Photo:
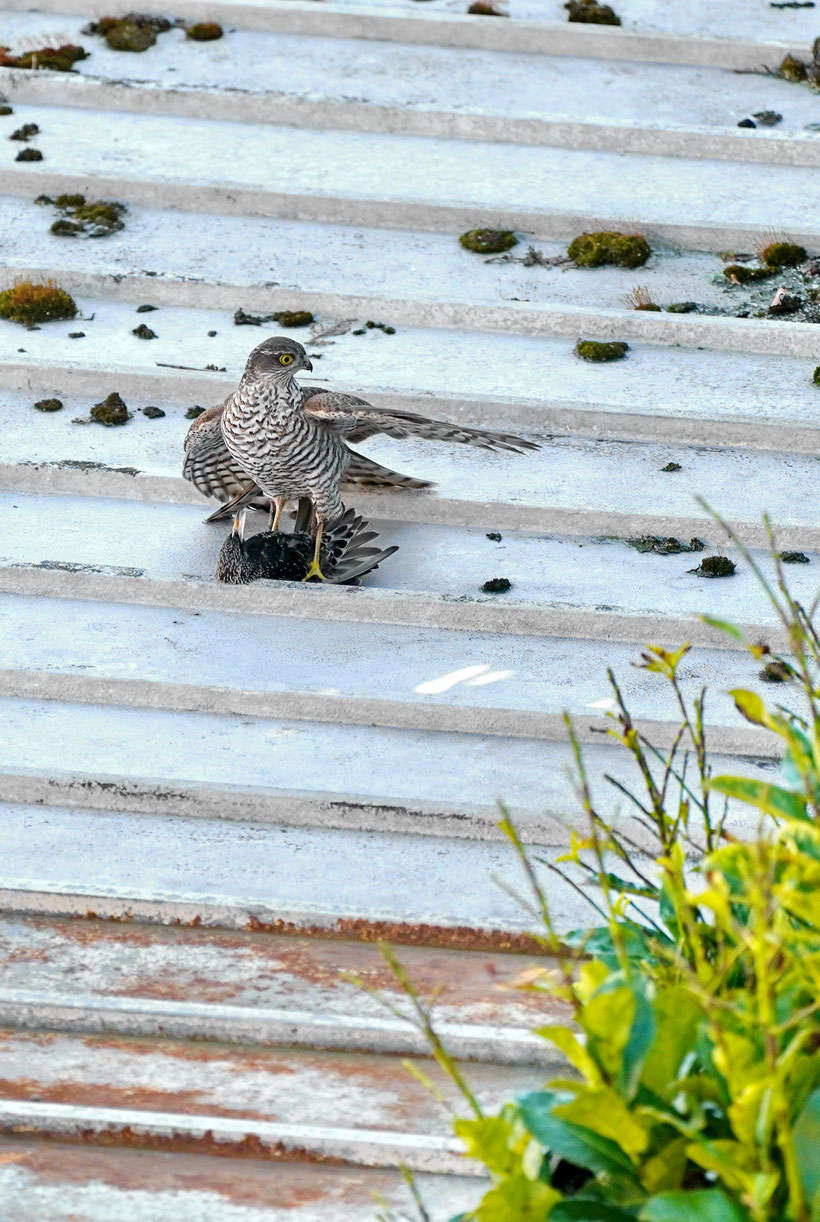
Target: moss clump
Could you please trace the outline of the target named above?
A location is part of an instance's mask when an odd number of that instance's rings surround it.
[[[83,33],[98,35],[103,37],[110,48],[117,51],[139,53],[144,52],[156,43],[157,34],[169,30],[173,25],[168,19],[140,13],[133,12],[121,17],[103,17],[85,27]]]
[[[804,82],[807,78],[807,65],[802,61],[791,55],[787,54],[782,61],[779,67],[777,74],[784,79],[793,82]]]
[[[682,470],[681,464],[674,462],[670,462],[660,469],[663,472],[674,472]]]
[[[809,557],[804,553],[800,551],[785,551],[778,554],[778,558],[782,563],[789,564],[806,564],[810,563]]]
[[[304,310],[300,311],[283,311],[273,314],[272,319],[285,328],[297,328],[307,326],[314,322],[314,316],[310,311]]]
[[[673,537],[664,537],[645,535],[639,537],[626,539],[627,544],[642,554],[650,553],[660,555],[670,555],[703,551],[705,547],[704,541],[693,537],[688,544]]]
[[[487,532],[486,536],[489,540],[493,541],[498,542],[502,541],[502,535],[498,532]]]
[[[624,358],[630,346],[626,343],[619,341],[602,342],[591,340],[579,340],[575,347],[576,352],[581,359],[592,362],[608,362]]]
[[[196,41],[206,42],[221,39],[224,34],[223,28],[219,23],[213,22],[200,22],[192,25],[186,28],[186,37]]]
[[[65,71],[72,71],[74,62],[88,58],[88,52],[82,47],[72,44],[65,44],[57,48],[51,47],[42,47],[18,56],[11,55],[7,48],[0,47],[0,67],[40,70]]]
[[[697,310],[697,302],[686,301],[686,302],[671,303],[667,308],[667,312],[673,313],[688,314]]]
[[[807,258],[807,251],[803,246],[789,242],[783,241],[771,243],[761,249],[760,254],[761,259],[767,266],[778,269],[784,267],[792,267],[804,262]]]
[[[599,24],[621,26],[621,19],[609,5],[597,3],[596,0],[569,0],[563,6],[568,12],[568,22]]]
[[[185,417],[187,419],[196,419],[203,414],[206,409],[204,407],[195,405],[186,410]]]
[[[77,236],[82,233],[82,226],[72,221],[65,219],[60,219],[52,223],[50,228],[50,232],[58,236]]]
[[[106,236],[124,227],[123,217],[127,210],[126,205],[117,201],[87,201],[83,195],[63,195],[56,198],[53,203],[65,214],[51,225],[51,233],[60,236],[83,236],[93,238]],[[40,197],[45,202],[52,202],[45,197]]]
[[[157,334],[145,324],[141,324],[132,330],[133,335],[144,340],[149,340],[157,338]]]
[[[776,274],[777,269],[773,267],[753,267],[737,264],[732,264],[723,269],[724,276],[733,283],[742,285],[759,281],[769,278]]]
[[[688,571],[703,578],[721,578],[735,575],[736,569],[735,563],[726,556],[716,555],[704,558],[698,567]]]
[[[165,411],[153,405],[148,405],[142,409],[143,414],[150,419],[162,418],[166,415]]]
[[[0,104],[0,116],[6,116],[10,115],[14,113],[13,109],[10,105],[4,104]]]
[[[628,235],[615,231],[599,231],[592,233],[584,233],[575,238],[570,244],[567,252],[570,259],[579,267],[594,267],[610,265],[632,268],[644,265],[651,254],[651,248],[644,238],[637,234]]]
[[[144,313],[156,311],[159,308],[150,304],[143,304],[136,308],[136,313]]]
[[[481,587],[481,591],[485,593],[502,593],[506,592],[512,587],[512,583],[506,578],[495,578],[485,581]]]
[[[484,254],[493,254],[503,252],[518,244],[518,239],[512,231],[487,229],[468,230],[458,238],[462,247],[475,253]]]
[[[815,385],[820,386],[820,365],[813,370],[812,380]]]
[[[63,409],[63,402],[56,398],[39,400],[34,403],[34,408],[42,412],[54,412]]]
[[[19,151],[14,161],[21,162],[31,162],[43,160],[43,155],[41,151],[33,148],[26,148]]]
[[[468,14],[502,17],[508,16],[508,14],[499,9],[492,3],[487,0],[474,0],[466,10]]]
[[[90,412],[90,416],[93,421],[108,427],[124,425],[132,418],[125,403],[117,392],[111,392],[104,401],[93,406]]]
[[[28,326],[48,321],[74,318],[77,313],[76,304],[70,295],[50,280],[45,282],[23,281],[0,293],[0,317]]]
[[[778,661],[771,661],[765,665],[763,669],[759,672],[759,677],[762,681],[772,683],[780,683],[787,682],[792,676],[792,671],[785,663]]]
[[[9,137],[10,140],[21,141],[27,141],[33,136],[38,134],[40,130],[36,123],[27,123],[14,131]]]

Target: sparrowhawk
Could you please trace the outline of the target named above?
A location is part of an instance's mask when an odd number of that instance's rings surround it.
[[[424,482],[401,476],[350,450],[347,442],[360,442],[379,433],[398,438],[416,436],[423,439],[457,442],[487,449],[514,451],[538,448],[537,444],[512,434],[482,430],[436,420],[404,410],[376,407],[355,396],[311,387],[301,388],[293,376],[300,370],[313,370],[303,345],[287,337],[271,337],[251,351],[238,389],[220,405],[200,415],[188,431],[183,473],[201,492],[231,499],[230,510],[262,495],[271,505],[271,528],[276,531],[282,510],[289,501],[308,496],[312,502],[316,528],[313,561],[304,579],[324,577],[319,563],[324,526],[342,515],[340,483],[358,470],[364,482],[425,486]],[[230,508],[226,506],[211,517],[223,516]]]

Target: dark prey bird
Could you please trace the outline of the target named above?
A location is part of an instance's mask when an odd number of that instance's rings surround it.
[[[378,408],[354,396],[313,387],[301,388],[294,378],[295,372],[313,367],[302,345],[286,337],[271,337],[252,350],[238,389],[221,404],[198,417],[186,436],[184,474],[200,491],[231,502],[211,517],[221,516],[262,496],[271,504],[271,529],[276,531],[285,504],[300,497],[309,497],[313,506],[315,533],[313,558],[305,578],[326,579],[319,562],[326,525],[342,515],[340,484],[345,478],[367,482],[415,487],[426,484],[395,473],[350,450],[348,443],[360,442],[380,433],[399,438],[415,436],[425,439],[458,442],[482,448],[518,452],[539,446],[512,434],[475,429],[436,420],[398,409]]]
[[[305,581],[310,568],[314,550],[313,540],[304,528],[310,523],[311,503],[304,498],[300,503],[295,533],[265,531],[245,539],[245,521],[248,510],[244,507],[237,512],[231,533],[224,541],[218,560],[216,574],[218,580],[231,584],[243,584],[262,579]],[[351,507],[326,529],[323,539],[320,558],[326,581],[337,584],[358,584],[358,580],[399,549],[395,545],[384,549],[371,545],[378,537],[377,532],[367,530],[368,524]]]

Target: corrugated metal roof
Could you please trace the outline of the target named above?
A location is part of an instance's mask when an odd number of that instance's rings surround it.
[[[489,875],[520,888],[516,861],[495,828],[497,796],[508,800],[524,837],[554,860],[578,816],[568,790],[562,710],[574,713],[596,791],[608,772],[627,782],[628,766],[601,736],[609,703],[604,667],[615,664],[640,725],[669,742],[676,713],[630,660],[643,640],[699,643],[682,672],[686,690],[758,683],[752,661],[696,618],[705,610],[778,643],[777,627],[749,572],[708,584],[691,575],[692,556],[638,555],[624,538],[645,533],[726,543],[693,495],[705,493],[753,548],[764,547],[763,509],[783,523],[782,545],[820,554],[812,487],[820,424],[811,374],[817,340],[811,323],[630,310],[622,298],[640,282],[662,304],[695,299],[714,309],[733,299],[713,249],[749,250],[773,225],[820,250],[820,232],[807,210],[820,165],[811,95],[772,77],[730,75],[811,43],[811,14],[695,3],[680,7],[624,0],[621,30],[566,25],[559,0],[511,0],[509,20],[467,18],[462,0],[210,5],[229,30],[223,41],[195,45],[174,29],[136,61],[83,34],[85,0],[57,0],[32,13],[21,0],[5,14],[14,38],[78,40],[93,53],[71,74],[4,71],[0,84],[15,107],[0,131],[36,121],[43,161],[18,166],[7,143],[0,209],[8,275],[51,275],[77,297],[81,318],[31,331],[0,322],[3,431],[0,446],[0,712],[5,742],[0,768],[0,1214],[5,1222],[116,1219],[186,1222],[355,1222],[375,1215],[373,1193],[408,1209],[397,1165],[414,1166],[436,1222],[472,1205],[482,1188],[439,1107],[402,1068],[399,1056],[426,1051],[414,1029],[348,981],[350,971],[403,1007],[373,941],[392,938],[423,993],[434,995],[440,1028],[489,1106],[550,1072],[550,1053],[529,1029],[544,1020],[544,1003],[511,987],[535,950],[530,917]],[[224,527],[202,525],[205,503],[179,475],[187,409],[222,399],[266,329],[235,326],[232,313],[300,307],[317,315],[306,337],[319,380],[385,404],[534,435],[543,448],[526,456],[477,454],[382,440],[367,445],[374,457],[439,483],[435,494],[356,492],[355,504],[400,551],[362,588],[218,587],[212,575]],[[657,252],[645,268],[582,270],[559,263],[568,240],[585,227],[628,223],[646,232]],[[52,213],[33,196],[70,191],[121,199],[129,207],[123,232],[93,243],[50,236]],[[709,706],[713,749],[773,767],[771,748],[718,693]],[[460,231],[486,224],[513,227],[543,260],[486,262],[458,247]],[[579,335],[629,340],[627,361],[587,366],[572,351]],[[117,389],[134,415],[122,430],[86,424],[89,406]],[[587,921],[583,893],[549,877],[560,928]],[[764,106],[783,113],[782,126],[749,132],[736,122]],[[800,597],[814,595],[813,566],[795,572]],[[46,416],[31,405],[57,394],[65,407]],[[149,304],[152,342],[132,334]],[[509,593],[483,594],[483,582],[504,575]],[[174,13],[201,16],[193,0],[179,0]]]

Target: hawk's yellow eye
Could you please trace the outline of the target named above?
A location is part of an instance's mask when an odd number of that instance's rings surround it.
[[[288,365],[292,363],[294,359],[293,355],[288,354],[284,354],[279,357],[280,363],[284,365]]]

